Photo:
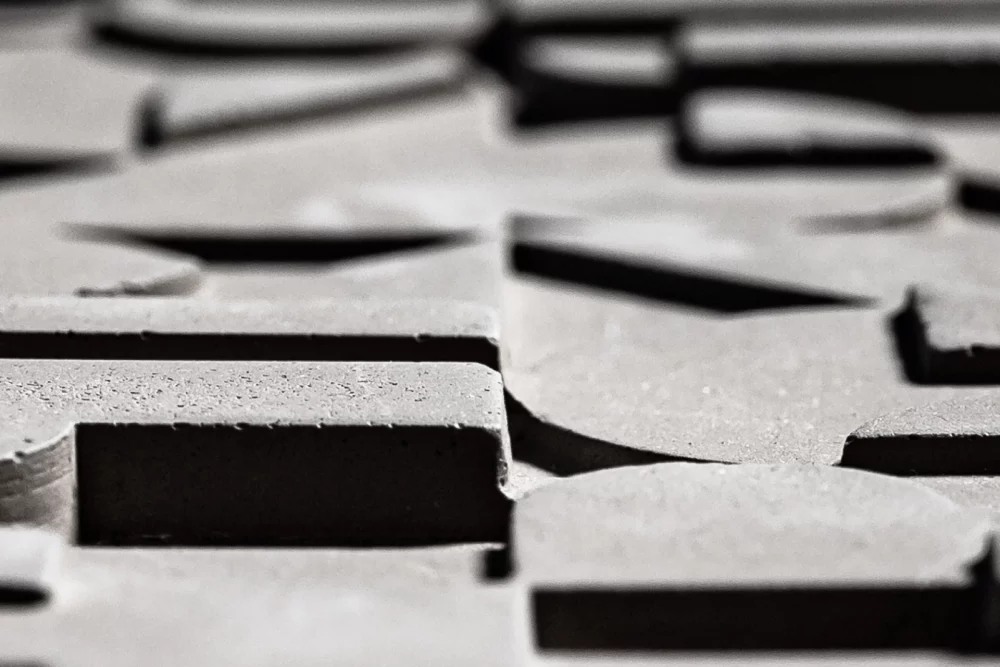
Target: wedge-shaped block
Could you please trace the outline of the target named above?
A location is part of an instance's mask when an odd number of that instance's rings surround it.
[[[959,646],[977,640],[977,580],[971,570],[985,559],[990,537],[990,521],[915,483],[874,474],[816,466],[729,466],[670,463],[603,471],[549,484],[527,495],[516,506],[513,524],[513,551],[518,576],[528,592],[536,641],[542,649],[578,650],[900,648]]]
[[[24,522],[56,526],[86,544],[297,545],[383,546],[503,540],[508,502],[500,490],[509,460],[500,375],[476,363],[329,363],[30,361],[0,362],[0,523]]]

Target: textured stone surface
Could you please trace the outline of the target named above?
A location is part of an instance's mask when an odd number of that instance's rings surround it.
[[[513,537],[517,574],[529,591],[536,643],[544,649],[740,648],[931,647],[968,642],[969,620],[975,613],[970,568],[985,557],[990,525],[979,513],[963,509],[920,485],[888,477],[824,467],[663,464],[600,472],[547,485],[523,498],[515,510]]]
[[[742,167],[811,166],[823,167],[902,167],[934,163],[935,155],[932,139],[916,123],[875,105],[851,104],[834,97],[757,91],[703,91],[688,97],[680,113],[678,151],[683,159],[695,164]]]
[[[62,534],[10,585],[15,551],[0,537],[0,665],[469,665],[542,666],[991,664],[1000,638],[996,541],[1000,503],[992,357],[1000,211],[1000,120],[995,81],[1000,7],[992,0],[384,0],[373,2],[174,0],[0,0],[0,524],[39,523]],[[42,576],[46,554],[63,554],[58,579]]]
[[[512,414],[515,452],[540,466],[566,473],[610,466],[668,460],[685,460],[770,463],[791,462],[831,464],[839,460],[846,437],[865,421],[896,410],[961,396],[989,396],[990,389],[922,386],[909,383],[899,363],[889,323],[892,313],[860,310],[761,315],[724,321],[696,317],[693,313],[641,305],[598,308],[598,298],[566,297],[560,290],[523,287],[517,294],[523,329],[504,328],[510,341],[504,368],[505,383],[517,409]]]
[[[968,224],[941,225],[940,229],[890,229],[862,238],[840,235],[795,235],[784,229],[767,229],[711,217],[669,213],[648,221],[619,220],[571,221],[529,220],[517,228],[515,262],[523,271],[557,279],[726,312],[823,305],[858,305],[875,298],[894,304],[909,286],[904,281],[916,274],[950,283],[989,286],[1000,284],[1000,277],[984,246],[995,241],[993,234]],[[924,185],[918,180],[911,183],[910,195],[919,195]],[[871,227],[879,227],[894,214],[885,210],[882,222],[869,220]]]
[[[210,300],[73,298],[0,298],[0,358],[22,358],[311,360],[320,361],[469,361],[497,368],[499,327],[495,311],[487,307],[468,303],[419,300],[401,301],[340,301],[321,299],[275,302],[264,300],[215,302]]]
[[[0,438],[0,519],[51,525],[86,542],[229,544],[312,544],[383,545],[496,539],[502,532],[506,502],[498,487],[505,477],[508,457],[498,376],[479,364],[288,363],[41,361],[3,362],[4,432]],[[376,502],[367,499],[375,475],[384,491]],[[328,470],[322,477],[305,475],[319,466]],[[326,503],[345,509],[327,512]],[[294,445],[297,455],[282,454]]]

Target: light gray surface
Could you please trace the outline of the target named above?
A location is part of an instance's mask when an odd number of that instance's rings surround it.
[[[191,3],[180,0],[104,0],[99,17],[103,23],[141,36],[184,43],[218,45],[225,47],[317,48],[419,41],[463,40],[483,27],[488,17],[487,7],[477,0],[438,0],[434,2],[342,2],[333,11],[321,9],[308,2],[284,2],[279,5],[260,4],[248,7],[239,3]]]
[[[536,72],[582,83],[622,85],[665,86],[672,76],[675,66],[673,55],[669,50],[665,39],[657,36],[623,37],[602,37],[560,36],[533,39],[525,44],[521,58]]]
[[[405,95],[428,94],[456,87],[461,83],[467,64],[459,50],[414,50],[398,55],[319,59],[305,65],[295,61],[255,63],[217,63],[212,66],[180,66],[167,71],[158,86],[156,128],[167,139],[178,136],[255,123],[279,122],[311,114],[348,110],[353,106],[397,100]]]
[[[513,541],[520,574],[528,585],[546,588],[616,589],[636,587],[666,588],[853,585],[930,587],[969,584],[968,568],[984,555],[990,528],[980,513],[966,510],[918,484],[891,477],[821,466],[729,466],[672,463],[603,471],[549,484],[525,496],[515,509]]]
[[[257,426],[272,430],[279,439],[281,427],[339,425],[388,429],[384,438],[391,441],[393,427],[424,426],[441,435],[452,433],[458,438],[483,432],[496,447],[495,485],[497,497],[509,457],[499,375],[479,364],[416,363],[331,363],[79,361],[29,361],[0,362],[0,403],[5,427],[0,439],[0,519],[4,522],[32,522],[71,532],[75,521],[74,475],[75,423],[105,424],[216,425],[226,430]]]
[[[155,298],[129,300],[109,298],[14,297],[0,300],[0,332],[75,333],[214,334],[273,334],[383,336],[446,336],[498,338],[497,316],[490,308],[476,304],[427,300],[378,301],[364,300],[302,299],[294,301],[247,300],[218,302],[208,300]]]
[[[138,126],[138,111],[142,96],[151,84],[150,78],[141,73],[66,50],[30,50],[22,52],[5,52],[0,49],[0,161],[20,164],[74,162],[119,159],[132,150]],[[64,113],[68,105],[73,113]]]
[[[845,438],[862,423],[894,410],[957,397],[989,397],[992,389],[921,386],[907,382],[898,364],[894,340],[888,326],[892,311],[850,309],[747,316],[727,321],[647,303],[614,302],[596,291],[575,293],[549,285],[525,283],[509,298],[513,308],[507,317],[504,376],[508,392],[529,411],[524,454],[543,467],[572,472],[626,462],[647,462],[672,458],[748,463],[835,463],[840,458]],[[594,441],[611,447],[592,448]]]

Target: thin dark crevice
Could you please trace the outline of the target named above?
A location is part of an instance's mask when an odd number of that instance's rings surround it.
[[[772,168],[795,167],[857,169],[876,168],[908,168],[935,165],[939,159],[933,150],[919,146],[880,147],[846,146],[842,148],[817,146],[791,150],[765,148],[724,150],[702,149],[682,135],[675,143],[675,155],[682,162],[690,165],[717,168]]]
[[[968,210],[993,214],[1000,214],[1000,183],[991,183],[981,179],[967,178],[962,180],[958,187],[957,200],[962,207]]]
[[[814,292],[775,285],[758,284],[662,264],[652,267],[625,265],[618,261],[519,242],[513,247],[513,266],[516,271],[584,286],[619,292],[664,302],[722,313],[737,313],[766,310],[819,307],[833,307],[858,308],[871,306],[871,300],[853,296]]]
[[[373,45],[333,45],[325,46],[286,44],[282,45],[232,44],[190,41],[181,36],[156,35],[136,32],[125,27],[112,25],[99,25],[92,30],[92,37],[99,42],[111,46],[172,56],[196,58],[203,61],[212,59],[227,60],[236,57],[247,59],[257,58],[292,57],[310,58],[340,56],[347,57],[388,54],[403,51],[411,44]]]
[[[322,264],[440,245],[460,244],[471,240],[473,235],[461,232],[402,232],[398,235],[387,234],[334,238],[327,236],[284,235],[278,234],[267,236],[208,235],[185,235],[181,233],[149,233],[133,232],[108,225],[94,226],[86,225],[74,228],[73,235],[77,238],[158,248],[192,256],[209,263],[245,264],[250,263]]]
[[[205,122],[205,124],[176,130],[169,127],[163,119],[164,93],[150,94],[141,107],[139,139],[140,145],[147,149],[155,149],[167,143],[176,144],[201,141],[209,137],[234,134],[234,138],[243,133],[268,131],[279,127],[283,130],[288,130],[290,124],[305,123],[335,114],[362,114],[375,110],[384,110],[387,106],[414,104],[437,97],[454,90],[458,82],[447,81],[428,86],[388,92],[344,102],[307,102],[295,109],[288,109],[251,116],[223,118]]]
[[[689,92],[708,89],[762,89],[814,93],[874,102],[917,114],[968,114],[995,113],[1000,111],[1000,91],[992,84],[1000,74],[1000,67],[992,63],[966,60],[887,62],[865,61],[851,62],[792,60],[781,62],[766,59],[762,65],[738,60],[735,54],[731,60],[702,63],[686,59],[681,68],[682,90]]]
[[[505,401],[514,458],[525,462],[558,476],[568,476],[610,468],[670,462],[712,462],[707,460],[693,459],[637,450],[589,437],[545,421],[532,414],[509,390],[505,390]]]
[[[479,363],[496,370],[500,367],[496,342],[484,337],[440,336],[385,336],[294,334],[179,333],[131,332],[106,333],[94,332],[30,332],[0,331],[0,358],[59,359],[259,361],[342,361],[445,362]]]
[[[74,159],[24,162],[16,161],[0,161],[0,181],[26,178],[52,176],[73,176],[98,171],[106,171],[112,168],[111,159],[95,158],[87,158],[85,159]]]
[[[890,316],[888,328],[894,341],[900,371],[908,382],[919,385],[929,384],[926,379],[926,371],[924,359],[924,344],[921,325],[912,304],[908,302],[898,311]]]

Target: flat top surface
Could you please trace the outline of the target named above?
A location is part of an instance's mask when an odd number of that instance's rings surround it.
[[[41,444],[79,420],[119,423],[282,424],[428,425],[498,429],[502,424],[502,395],[498,374],[477,364],[421,363],[193,362],[92,361],[0,361],[0,410],[4,415],[5,432],[0,437],[0,452],[8,456],[16,450],[31,450],[24,437]]]

